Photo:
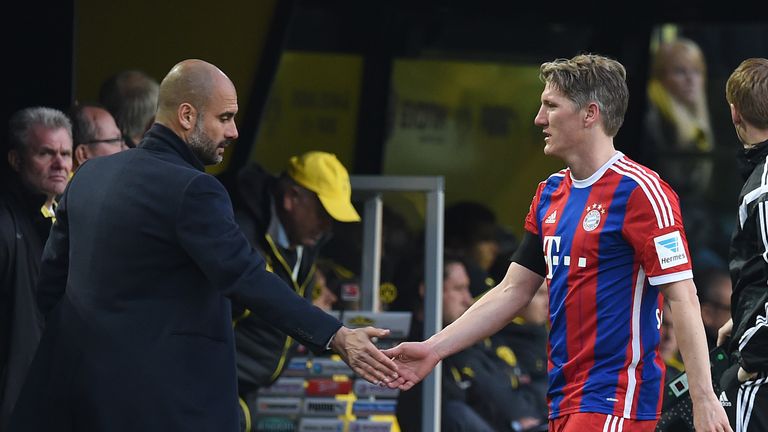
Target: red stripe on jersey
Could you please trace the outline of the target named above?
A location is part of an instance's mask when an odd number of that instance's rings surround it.
[[[670,226],[675,224],[675,220],[671,204],[666,192],[662,187],[657,174],[643,166],[639,165],[624,157],[615,163],[612,169],[635,180],[645,193],[650,203],[657,218],[659,228]]]

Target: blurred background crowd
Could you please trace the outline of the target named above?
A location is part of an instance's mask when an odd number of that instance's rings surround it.
[[[24,333],[36,319],[31,295],[42,250],[59,195],[72,174],[88,159],[134,148],[152,123],[160,78],[170,65],[189,56],[213,61],[229,73],[239,91],[241,140],[229,149],[223,164],[209,169],[229,190],[240,225],[249,239],[300,293],[327,311],[360,311],[361,257],[366,249],[360,219],[339,217],[309,207],[281,208],[280,202],[302,194],[296,164],[312,175],[444,176],[445,182],[442,323],[449,324],[503,277],[514,253],[535,184],[560,167],[541,154],[542,138],[532,121],[539,104],[538,66],[542,61],[591,51],[615,57],[628,66],[631,101],[625,125],[616,141],[620,151],[658,171],[679,194],[708,341],[714,347],[717,330],[729,317],[731,284],[726,262],[739,187],[735,154],[739,149],[723,94],[726,75],[746,56],[768,56],[768,25],[713,20],[714,12],[703,22],[662,22],[663,18],[692,19],[684,12],[656,17],[646,10],[639,23],[611,22],[601,28],[591,20],[567,20],[563,9],[550,16],[535,8],[491,14],[432,3],[423,8],[376,5],[370,10],[336,4],[322,7],[306,1],[273,1],[241,6],[242,13],[227,17],[235,35],[222,35],[210,25],[224,12],[213,10],[190,21],[200,21],[192,41],[172,33],[177,25],[160,18],[169,5],[103,5],[91,0],[58,5],[47,11],[21,13],[14,29],[48,27],[49,31],[14,47],[13,72],[2,114],[4,150],[2,202],[10,218],[23,219],[25,238],[21,249],[6,242],[0,251],[2,379],[3,414],[20,385],[13,371],[23,369],[39,335]],[[528,307],[498,334],[444,361],[442,378],[442,430],[546,431],[546,392],[548,301],[544,285]],[[406,311],[411,318],[409,340],[424,339],[424,225],[426,204],[419,194],[384,193],[379,304],[382,311]],[[244,316],[235,323],[239,344],[256,341],[260,350],[243,350],[239,363],[244,404],[258,406],[258,389],[275,383],[292,357],[304,355],[301,347]],[[420,431],[421,393],[417,390],[399,395],[393,428]],[[683,368],[671,329],[675,318],[664,314],[662,351],[670,379]],[[297,241],[280,241],[268,224],[268,200],[278,203],[276,216]]]

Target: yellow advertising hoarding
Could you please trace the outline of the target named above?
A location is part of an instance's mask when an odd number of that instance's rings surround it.
[[[258,162],[269,171],[278,172],[284,169],[289,157],[311,150],[322,150],[336,154],[341,162],[348,168],[352,168],[362,70],[362,57],[353,55],[326,53],[285,52],[282,57],[249,160]]]
[[[393,68],[390,109],[392,116],[386,144],[383,174],[391,175],[441,175],[446,177],[446,206],[457,201],[470,200],[482,203],[494,210],[500,224],[506,226],[518,235],[522,234],[523,220],[538,182],[563,166],[561,161],[543,156],[543,138],[541,129],[532,124],[539,107],[543,85],[538,78],[538,66],[432,60],[403,60],[396,60]],[[417,212],[423,212],[423,200],[413,202]]]

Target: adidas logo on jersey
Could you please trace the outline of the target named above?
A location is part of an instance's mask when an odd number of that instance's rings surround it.
[[[557,210],[555,210],[545,219],[544,223],[547,224],[552,224],[556,223],[557,214]]]
[[[724,390],[720,395],[719,398],[719,400],[722,406],[724,407],[728,407],[732,406],[731,402],[728,399]]]

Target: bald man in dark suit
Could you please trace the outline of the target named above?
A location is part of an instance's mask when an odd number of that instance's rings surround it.
[[[220,163],[225,147],[239,136],[234,121],[238,108],[235,87],[219,68],[200,60],[186,60],[173,67],[161,84],[157,120],[138,148],[85,162],[74,176],[59,205],[56,221],[44,252],[39,285],[39,305],[47,317],[46,329],[12,420],[11,431],[238,431],[236,376],[230,298],[247,305],[251,311],[317,352],[333,348],[361,376],[372,382],[396,380],[397,366],[371,343],[370,338],[385,336],[386,330],[370,328],[352,330],[294,293],[283,281],[265,269],[263,258],[253,250],[235,222],[228,194],[218,180],[204,172],[204,165]]]

